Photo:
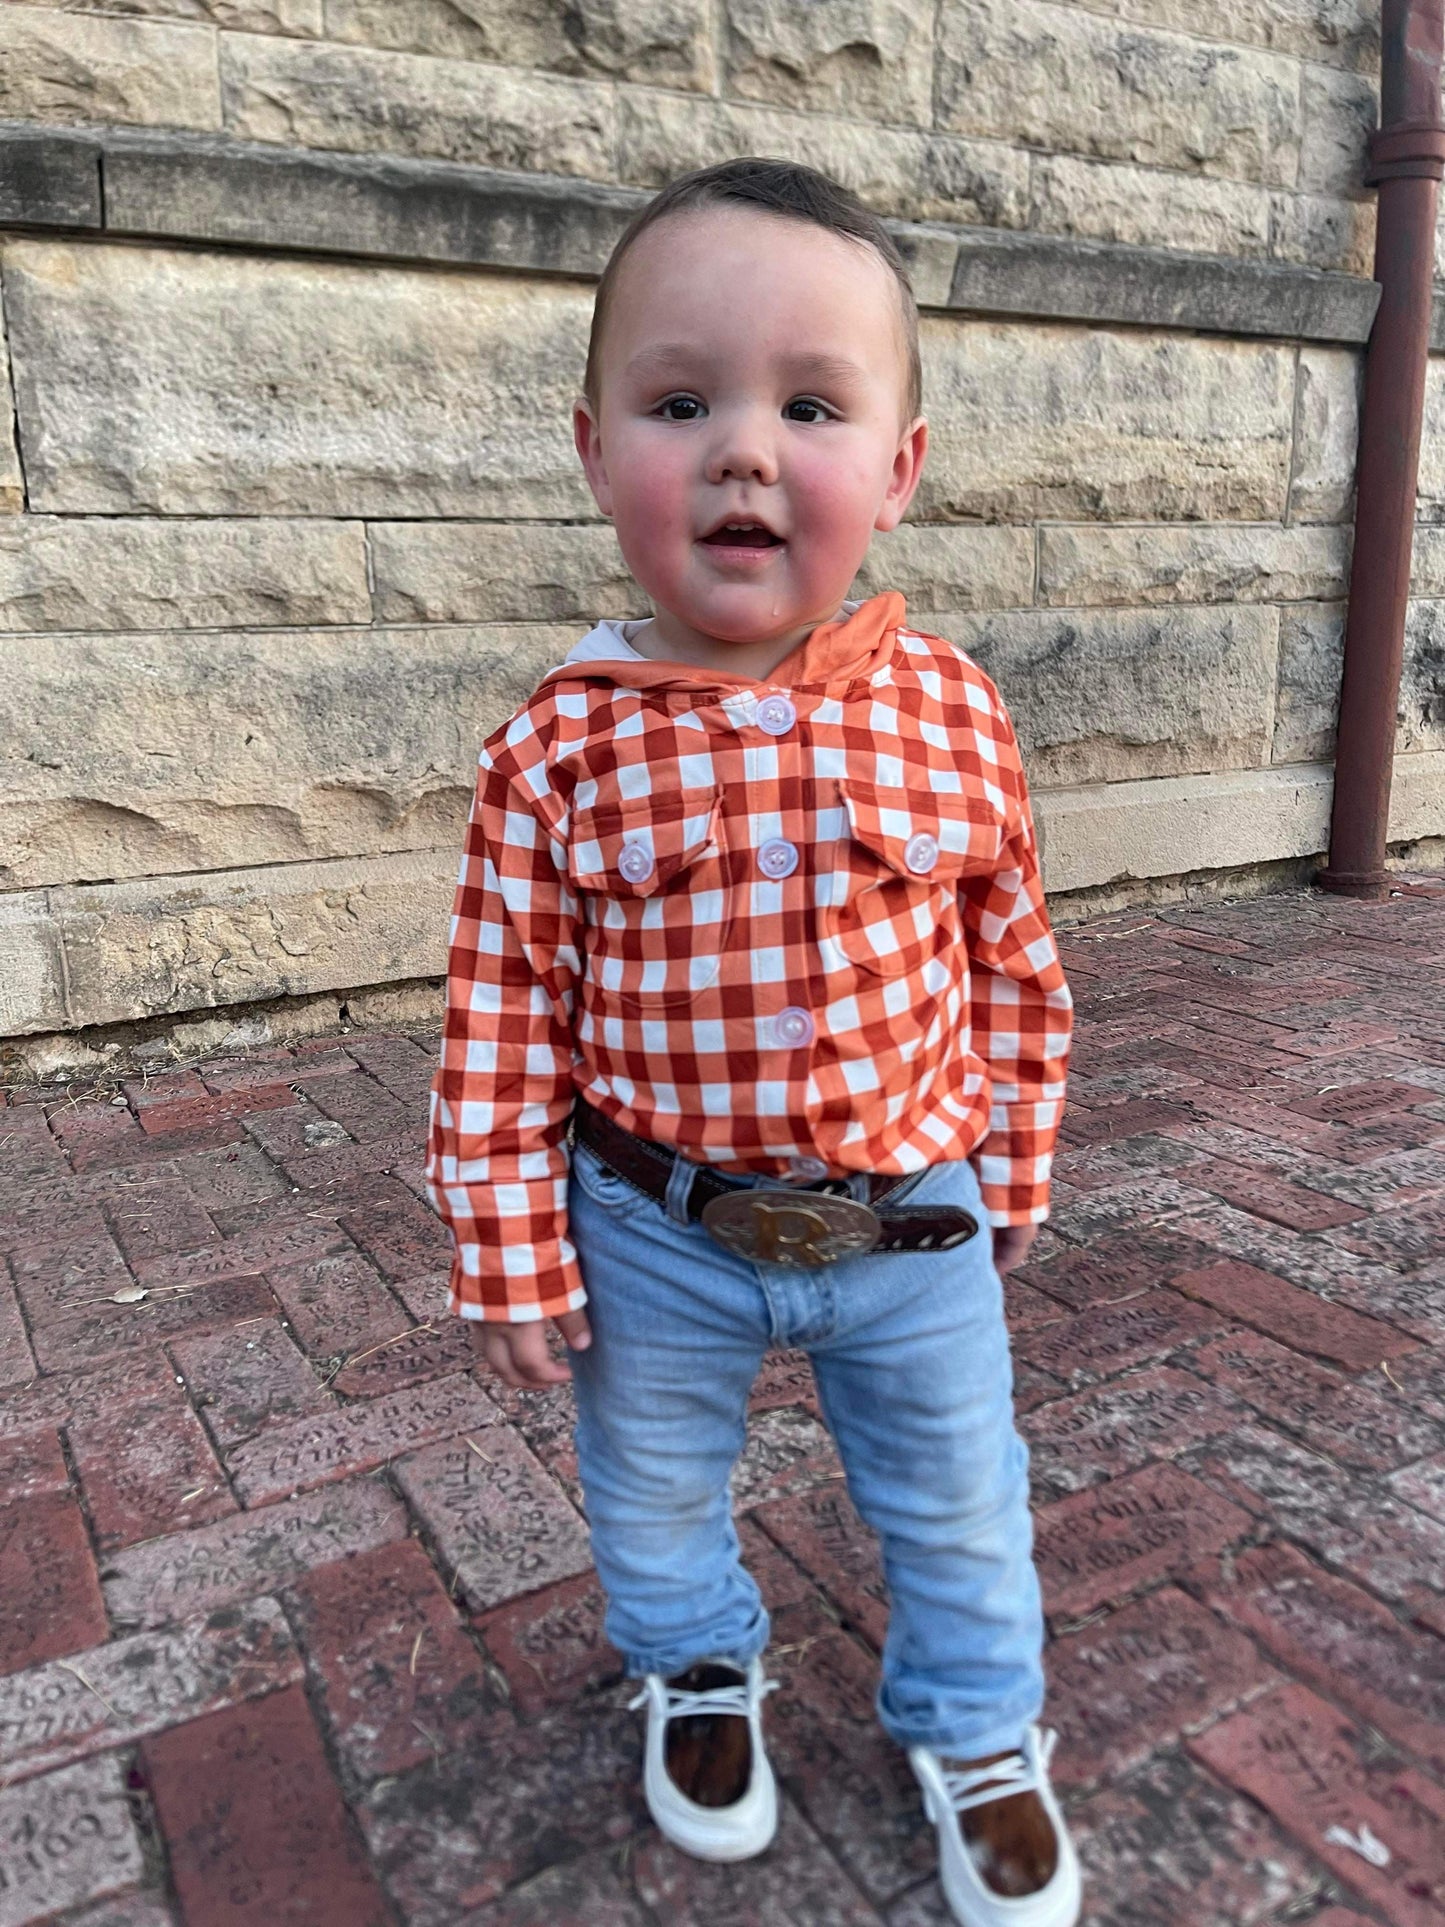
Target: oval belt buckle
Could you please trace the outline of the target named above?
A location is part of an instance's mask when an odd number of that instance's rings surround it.
[[[701,1213],[701,1221],[716,1241],[742,1257],[780,1265],[811,1269],[870,1251],[881,1238],[882,1225],[872,1208],[852,1198],[824,1193],[801,1194],[783,1190],[739,1189],[710,1200]]]

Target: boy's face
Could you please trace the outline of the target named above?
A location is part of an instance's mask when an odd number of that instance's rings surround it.
[[[574,419],[577,445],[600,509],[613,519],[626,564],[657,606],[657,634],[677,658],[764,676],[756,661],[784,655],[814,624],[834,618],[875,531],[896,527],[916,487],[926,445],[926,425],[904,420],[907,374],[899,292],[892,272],[869,248],[801,221],[746,209],[708,208],[667,217],[642,234],[619,271],[601,348],[598,414],[579,402]],[[717,534],[728,521],[759,524],[768,537]]]

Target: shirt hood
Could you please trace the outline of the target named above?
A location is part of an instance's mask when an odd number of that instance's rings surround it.
[[[856,604],[845,602],[839,617],[818,627],[765,678],[759,679],[714,668],[656,661],[620,651],[632,648],[619,622],[603,622],[583,637],[570,657],[547,673],[543,683],[558,679],[608,682],[637,690],[724,691],[763,686],[795,688],[858,680],[872,674],[892,657],[895,633],[905,620],[905,599],[900,591],[888,591]]]

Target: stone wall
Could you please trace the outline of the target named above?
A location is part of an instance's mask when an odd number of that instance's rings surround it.
[[[745,150],[798,154],[836,171],[893,221],[919,289],[932,454],[908,525],[878,542],[855,592],[903,587],[913,618],[970,648],[1006,691],[1025,747],[1055,895],[1311,857],[1324,847],[1349,535],[1359,353],[1372,313],[1369,198],[1357,187],[1378,59],[1365,0],[1176,1],[818,0],[805,7],[721,0],[112,0],[59,8],[0,1],[0,304],[15,424],[0,411],[0,1034],[31,1044],[138,1021],[218,1042],[246,1010],[320,997],[328,1008],[437,977],[477,743],[597,615],[645,613],[572,453],[568,413],[583,361],[593,280],[622,221],[673,170]],[[1445,357],[1433,364],[1392,834],[1402,841],[1445,834]]]

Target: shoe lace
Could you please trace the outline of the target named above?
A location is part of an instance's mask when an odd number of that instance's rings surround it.
[[[1048,1769],[1057,1741],[1057,1732],[1050,1731],[1041,1735],[1036,1747],[1031,1746],[988,1765],[959,1769],[940,1768],[946,1792],[954,1811],[960,1813],[1012,1794],[1036,1790]]]
[[[699,1715],[733,1715],[747,1718],[753,1707],[753,1689],[749,1681],[743,1681],[703,1690],[693,1691],[664,1686],[664,1715],[666,1719]],[[755,1700],[760,1701],[780,1687],[780,1680],[768,1678],[759,1683]],[[636,1710],[648,1703],[649,1687],[645,1685],[628,1703],[629,1710]]]

